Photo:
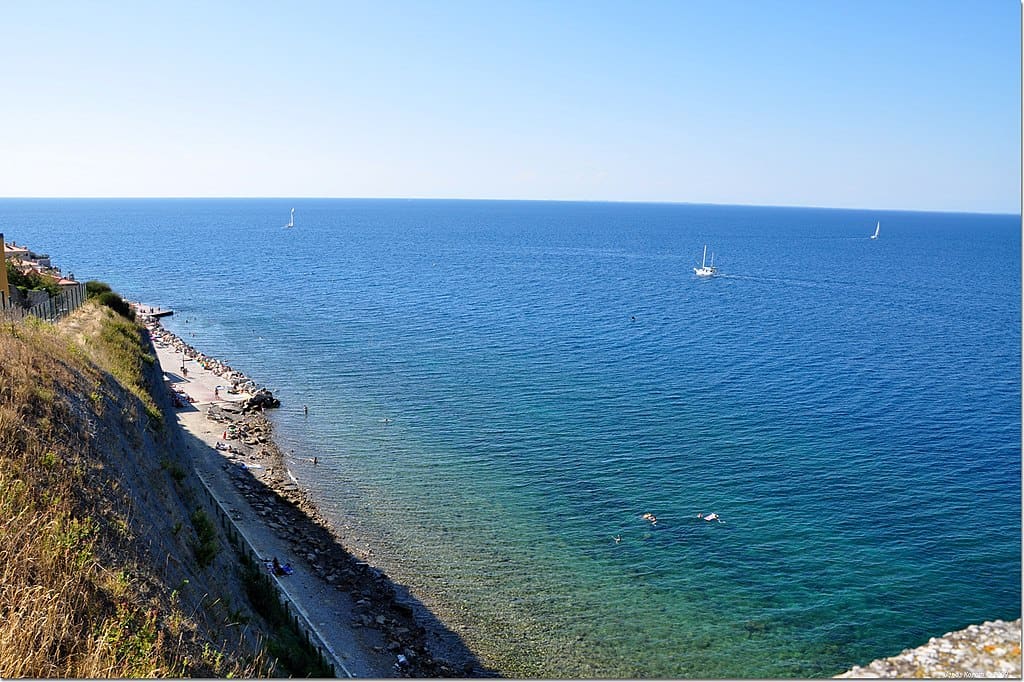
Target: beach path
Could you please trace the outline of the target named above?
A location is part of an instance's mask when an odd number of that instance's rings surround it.
[[[304,569],[287,540],[278,536],[255,511],[231,481],[227,468],[239,465],[215,448],[225,426],[206,417],[206,408],[211,402],[244,401],[249,394],[228,394],[225,389],[229,382],[193,360],[185,360],[183,353],[168,345],[155,344],[158,360],[171,388],[181,389],[193,399],[192,409],[186,408],[177,411],[178,424],[193,437],[190,441],[191,457],[198,473],[210,491],[232,518],[237,529],[261,558],[278,557],[282,563],[289,562],[297,569],[292,575],[274,578],[295,609],[306,618],[335,659],[337,676],[375,678],[396,677],[394,657],[380,651],[382,642],[379,631],[352,626],[355,609],[351,595],[330,585],[313,573]],[[258,480],[264,472],[255,467],[252,472]],[[188,376],[180,370],[184,361]]]

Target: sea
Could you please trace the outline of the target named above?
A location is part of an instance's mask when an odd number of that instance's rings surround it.
[[[174,309],[164,326],[270,388],[284,403],[272,416],[292,471],[350,547],[407,587],[496,672],[516,677],[615,678],[827,677],[973,623],[1021,616],[1021,216],[1009,215],[652,203],[341,199],[100,200],[2,199],[0,232],[43,253],[78,280],[100,279],[131,300]],[[706,244],[719,274],[696,277]]]

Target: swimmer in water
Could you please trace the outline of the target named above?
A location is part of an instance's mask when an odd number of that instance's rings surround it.
[[[697,517],[702,519],[706,521],[717,521],[720,523],[724,523],[716,513],[713,512],[706,515],[702,513],[698,513]]]
[[[656,516],[651,513],[644,513],[641,518],[648,521],[653,525],[656,525],[657,521]]]

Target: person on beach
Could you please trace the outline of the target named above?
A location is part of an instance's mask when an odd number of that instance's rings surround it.
[[[275,555],[272,561],[268,563],[268,569],[270,569],[275,576],[285,576],[293,574],[294,570],[289,563],[281,564]]]

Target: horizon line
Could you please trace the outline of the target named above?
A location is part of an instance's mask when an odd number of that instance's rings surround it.
[[[611,199],[558,199],[473,197],[369,196],[365,197],[349,196],[253,196],[249,195],[231,196],[124,196],[0,196],[0,200],[206,200],[246,200],[293,201],[310,200],[394,201],[467,201],[492,202],[574,203],[649,204],[735,207],[750,208],[779,208],[821,210],[843,210],[922,213],[944,213],[1015,216],[1020,217],[1024,214],[1024,201],[1016,213],[996,210],[976,210],[921,208],[865,207],[843,206],[774,204],[708,202],[676,200]]]

